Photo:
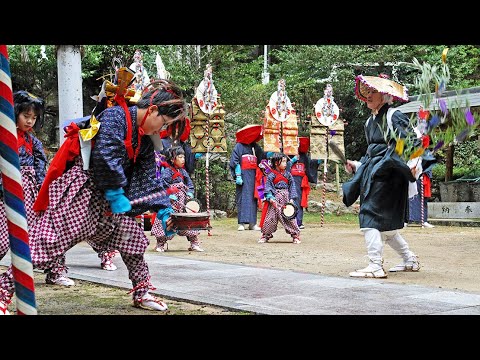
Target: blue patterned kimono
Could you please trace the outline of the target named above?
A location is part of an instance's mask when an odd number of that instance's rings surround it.
[[[141,145],[136,162],[128,158],[127,150],[124,143],[127,131],[126,120],[123,109],[118,105],[105,110],[99,117],[101,124],[98,132],[94,139],[95,143],[92,150],[90,164],[93,174],[93,179],[97,188],[101,190],[124,188],[127,199],[132,200],[165,190],[157,180],[155,172],[156,168],[154,146],[149,136],[142,136]],[[168,196],[162,196],[132,206],[131,210],[125,215],[134,216],[149,211],[156,212],[161,208],[170,207]],[[138,145],[137,136],[138,132],[136,107],[130,107],[129,111],[133,122],[132,131],[132,143],[134,151]],[[109,131],[101,131],[107,129]]]
[[[255,197],[255,185],[256,169],[245,169],[242,167],[241,175],[243,180],[243,185],[236,185],[236,200],[238,216],[238,224],[249,224],[254,225],[257,221],[257,201]],[[242,164],[242,157],[245,155],[255,155],[257,166],[264,157],[263,149],[256,143],[246,145],[241,143],[236,143],[232,153],[229,165],[231,173],[234,179],[236,178],[235,171],[236,164]]]
[[[35,177],[38,185],[42,184],[46,174],[46,166],[48,161],[44,152],[43,145],[40,140],[30,133],[25,133],[25,141],[30,143],[32,146],[32,154],[29,154],[26,149],[25,146],[21,146],[18,150],[19,160],[21,167],[25,166],[29,166],[34,168],[35,172]],[[0,186],[2,183],[2,178],[0,175]]]
[[[195,154],[192,152],[191,147],[188,142],[179,141],[179,147],[180,145],[183,149],[185,153],[185,170],[189,173],[187,174],[191,175],[194,173],[195,167]],[[165,155],[166,154],[166,150],[172,147],[173,142],[171,138],[167,137],[162,139],[163,148],[164,148],[162,152],[161,153]]]

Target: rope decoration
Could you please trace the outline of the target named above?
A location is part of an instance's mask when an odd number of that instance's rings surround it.
[[[7,45],[0,45],[0,146],[0,169],[3,182],[3,197],[5,205],[10,244],[12,266],[15,288],[15,293],[17,297],[16,306],[18,315],[37,315],[33,274],[33,266],[31,260],[27,222],[18,151],[16,123],[14,114],[13,95]]]

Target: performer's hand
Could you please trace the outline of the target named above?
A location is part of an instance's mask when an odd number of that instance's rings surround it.
[[[344,167],[347,172],[347,173],[352,174],[354,171],[355,173],[356,167],[355,165],[351,160],[347,160],[346,165],[345,163]]]
[[[121,188],[116,189],[109,189],[105,190],[105,199],[109,202],[112,213],[124,213],[132,209],[130,202],[124,194],[124,190]]]
[[[411,168],[411,172],[412,176],[416,178],[417,170],[416,172],[417,168],[416,167],[412,167],[414,168]]]
[[[236,184],[239,185],[243,185],[243,180],[241,176],[239,175],[237,175],[236,178]]]
[[[193,193],[189,192],[187,192],[186,195],[187,199],[189,199],[189,200],[194,198],[194,197]]]
[[[169,217],[166,221],[166,230],[169,231],[173,228],[173,221],[171,217]]]

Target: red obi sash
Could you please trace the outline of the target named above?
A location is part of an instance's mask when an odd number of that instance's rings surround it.
[[[291,168],[291,172],[292,176],[302,176],[302,177],[306,175],[305,169],[305,165],[306,164],[297,162],[298,163],[293,164]]]
[[[244,154],[246,155],[242,155],[241,164],[241,169],[244,170],[255,170],[257,167],[257,157],[254,155]]]
[[[276,170],[272,169],[272,171],[276,176],[274,180],[273,181],[274,184],[276,184],[281,181],[283,181],[289,184],[289,180],[281,173]]]

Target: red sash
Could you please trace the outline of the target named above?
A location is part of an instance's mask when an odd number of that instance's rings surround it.
[[[254,155],[244,154],[246,155],[242,155],[241,164],[241,169],[244,170],[248,170],[252,169],[253,170],[257,168],[257,157]]]
[[[283,181],[289,184],[289,182],[287,178],[282,174],[276,170],[274,169],[272,169],[272,171],[276,176],[274,180],[273,181],[274,184],[276,184],[281,181]]]
[[[72,122],[69,126],[66,127],[66,133],[65,135],[66,139],[54,157],[50,165],[33,207],[33,211],[43,211],[47,209],[49,202],[49,195],[48,191],[50,183],[62,175],[64,172],[68,161],[73,161],[80,153],[80,145],[78,132],[79,128],[76,123]]]
[[[302,195],[300,205],[301,207],[306,208],[308,207],[308,197],[311,189],[308,181],[308,177],[306,175],[302,178],[301,189],[302,189],[301,193]]]
[[[430,178],[426,175],[423,175],[423,179],[424,193],[424,197],[431,197],[431,182]]]
[[[32,155],[33,154],[32,145],[33,142],[29,135],[23,131],[17,129],[18,146],[18,150],[22,147],[20,146],[25,146],[26,152],[30,155]]]
[[[166,163],[168,168],[170,168],[172,170],[173,174],[172,179],[174,179],[178,177],[181,177],[183,183],[184,179],[184,177],[181,173],[177,168],[171,166],[170,164]]]
[[[305,171],[305,165],[304,163],[296,162],[298,163],[293,164],[291,168],[291,172],[292,176],[305,176],[306,172]]]

